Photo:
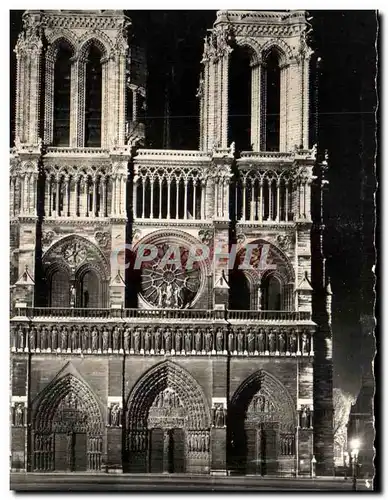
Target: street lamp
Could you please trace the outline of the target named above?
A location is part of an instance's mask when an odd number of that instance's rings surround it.
[[[351,440],[350,445],[350,450],[352,462],[352,466],[353,486],[353,490],[356,491],[357,489],[357,475],[358,457],[361,441],[357,438],[355,438]]]

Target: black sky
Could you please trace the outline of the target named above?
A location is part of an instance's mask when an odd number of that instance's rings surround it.
[[[377,99],[375,82],[377,69],[376,39],[378,18],[374,11],[311,11],[314,32],[313,47],[322,60],[319,82],[319,145],[329,151],[329,173],[330,187],[326,202],[326,226],[325,245],[333,294],[334,384],[353,393],[358,391],[362,367],[370,361],[370,350],[361,335],[359,324],[359,314],[372,313],[373,301],[373,276],[370,271],[375,259],[373,241],[374,213],[373,192],[375,188],[374,165],[376,124],[375,113]],[[163,129],[164,97],[167,84],[170,97],[171,147],[197,150],[199,133],[198,117],[199,105],[195,97],[201,67],[200,63],[206,30],[212,26],[216,12],[210,11],[126,11],[133,23],[134,42],[145,46],[147,51],[148,77],[147,128],[150,147],[162,147]],[[11,11],[11,51],[16,43],[17,35],[21,28],[21,11]],[[11,53],[11,117],[13,113],[16,57]],[[11,119],[11,135],[14,123]]]

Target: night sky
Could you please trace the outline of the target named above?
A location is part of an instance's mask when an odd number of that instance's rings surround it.
[[[375,188],[374,166],[376,122],[375,113],[377,101],[375,80],[377,71],[376,38],[378,20],[374,11],[310,11],[314,31],[312,45],[322,60],[319,78],[319,144],[322,149],[327,149],[329,154],[329,190],[326,200],[326,220],[325,249],[333,296],[333,331],[334,385],[354,394],[358,392],[362,370],[370,360],[370,344],[362,337],[359,322],[360,314],[372,314],[374,297],[373,290],[374,283],[371,269],[375,259],[373,240],[374,222],[373,192]],[[148,147],[163,147],[164,95],[169,94],[171,148],[197,149],[199,137],[199,103],[195,96],[198,85],[204,36],[215,20],[216,11],[126,11],[133,23],[134,43],[146,46],[148,67],[147,106],[147,121]],[[21,11],[11,11],[11,143],[14,125],[13,112],[16,60],[12,51],[21,27]]]

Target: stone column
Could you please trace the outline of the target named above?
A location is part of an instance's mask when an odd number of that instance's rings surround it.
[[[260,115],[261,111],[260,94],[261,70],[261,63],[252,64],[251,69],[251,142],[253,151],[260,151]]]

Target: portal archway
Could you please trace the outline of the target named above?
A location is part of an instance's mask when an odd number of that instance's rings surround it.
[[[296,419],[295,405],[289,393],[284,385],[272,375],[264,370],[260,370],[249,377],[242,383],[233,396],[230,404],[228,421],[230,436],[230,447],[228,451],[228,459],[230,469],[243,474],[271,475],[280,473],[285,474],[292,474],[295,467],[294,463],[296,443],[295,439]]]
[[[101,469],[102,461],[103,429],[103,422],[98,404],[89,387],[82,381],[72,375],[68,374],[47,387],[38,399],[32,422],[32,458],[33,470],[42,472],[57,471],[97,471]]]
[[[130,394],[127,405],[126,469],[131,472],[209,472],[210,450],[210,410],[205,396],[200,386],[188,372],[176,364],[167,361],[156,366],[146,373],[138,382]]]

